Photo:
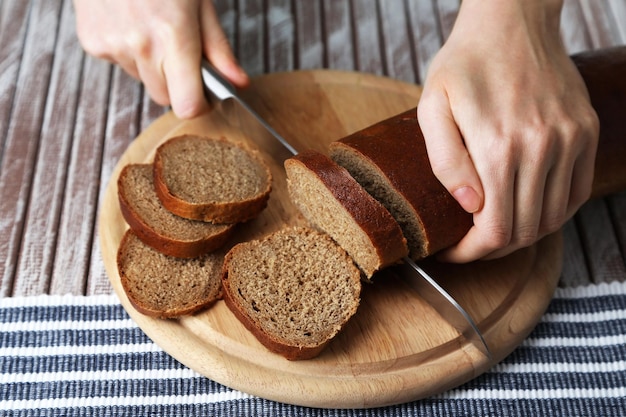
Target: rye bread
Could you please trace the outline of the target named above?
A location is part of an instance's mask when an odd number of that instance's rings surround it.
[[[129,164],[123,168],[118,178],[118,197],[121,211],[124,218],[137,237],[141,239],[144,243],[167,255],[178,257],[192,258],[215,250],[222,246],[231,235],[236,225],[216,224],[182,218],[165,209],[156,195],[153,178],[153,168],[151,164]]]
[[[157,195],[166,209],[182,217],[197,220],[227,224],[243,222],[254,218],[266,207],[271,189],[272,177],[269,169],[261,157],[259,153],[223,139],[215,139],[192,135],[183,135],[170,139],[157,148],[154,160],[154,179]]]
[[[387,209],[366,192],[350,175],[348,171],[338,165],[325,155],[309,149],[285,161],[289,194],[291,199],[309,222],[332,237],[341,247],[345,249],[367,278],[371,278],[375,272],[402,259],[408,252],[406,241],[399,226]]]
[[[591,103],[599,118],[600,128],[593,183],[592,198],[602,197],[619,191],[626,190],[626,118],[623,113],[626,105],[626,45],[621,45],[612,47],[585,51],[572,55],[572,59],[583,79],[589,94]]]
[[[143,243],[130,228],[124,235],[120,244],[117,255],[117,265],[122,286],[132,305],[141,313],[158,318],[171,318],[191,314],[208,307],[221,297],[221,270],[223,263],[224,252],[213,252],[193,259],[172,257],[159,252]]]
[[[366,190],[386,207],[400,225],[408,243],[410,257],[415,260],[426,257],[457,242],[466,234],[473,224],[471,215],[464,210],[434,175],[429,161],[423,136],[417,120],[416,109],[411,109],[355,133],[330,144],[330,157],[349,172]]]
[[[359,270],[344,250],[325,234],[306,228],[287,228],[274,233],[262,239],[238,244],[227,253],[223,267],[222,280],[224,300],[232,312],[259,341],[270,350],[292,360],[308,359],[317,356],[322,350],[340,331],[355,313],[360,302],[361,283]]]

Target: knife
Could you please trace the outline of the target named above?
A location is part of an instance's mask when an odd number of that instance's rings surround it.
[[[211,92],[221,101],[232,99],[236,101],[251,115],[276,139],[294,156],[298,152],[291,146],[289,142],[276,131],[259,115],[244,101],[236,94],[236,90],[233,85],[229,82],[205,59],[203,59],[201,69],[202,77],[205,87]]]
[[[405,257],[401,266],[405,273],[400,275],[408,285],[412,288],[424,299],[449,323],[462,335],[477,348],[491,361],[492,355],[482,333],[471,316],[457,301],[453,296],[449,293],[434,279],[423,269],[418,265],[409,257]]]
[[[442,287],[424,270],[408,257],[403,257],[403,263],[406,273],[401,274],[402,278],[447,321],[464,337],[477,348],[491,361],[491,352],[480,330],[468,312]],[[201,74],[205,86],[218,100],[223,101],[233,99],[252,116],[276,139],[293,155],[297,154],[296,149],[283,137],[277,132],[259,115],[238,96],[236,90],[207,60],[203,58],[201,66]]]

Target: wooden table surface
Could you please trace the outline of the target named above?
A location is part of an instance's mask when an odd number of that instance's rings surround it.
[[[112,292],[101,258],[96,227],[101,198],[115,164],[137,134],[167,110],[151,102],[141,84],[110,64],[85,55],[76,40],[73,8],[70,0],[0,0],[0,293],[1,297],[46,294],[101,294]],[[216,2],[225,29],[241,63],[251,75],[300,69],[327,68],[367,72],[421,84],[427,65],[452,30],[460,0],[263,0],[220,0]],[[626,192],[588,202],[564,228],[565,254],[561,285],[568,286],[626,279]],[[566,0],[562,20],[563,39],[570,53],[626,43],[626,0]]]

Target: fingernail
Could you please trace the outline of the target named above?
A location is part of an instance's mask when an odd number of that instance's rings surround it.
[[[452,194],[457,201],[465,211],[469,213],[473,213],[477,211],[481,208],[482,202],[480,197],[476,191],[471,187],[467,186],[463,186],[455,190]]]

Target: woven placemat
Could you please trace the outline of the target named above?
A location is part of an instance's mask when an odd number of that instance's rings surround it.
[[[626,283],[614,283],[571,288],[558,288],[547,312],[528,339],[505,360],[486,373],[464,385],[429,399],[382,408],[351,410],[316,409],[283,404],[248,395],[216,383],[185,367],[160,349],[130,319],[115,296],[44,296],[0,299],[0,415],[38,416],[45,415],[81,416],[104,415],[118,416],[179,415],[246,416],[463,416],[556,415],[569,416],[622,416],[626,409]]]

